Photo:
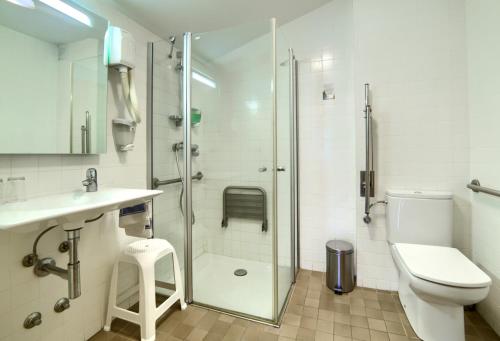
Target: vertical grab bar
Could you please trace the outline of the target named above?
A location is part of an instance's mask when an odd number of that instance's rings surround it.
[[[370,102],[369,94],[370,88],[369,84],[365,84],[365,107],[364,111],[365,115],[365,161],[364,184],[364,190],[365,204],[364,211],[365,215],[363,221],[367,224],[371,223],[370,210],[370,198],[374,189],[373,164],[372,155],[373,157],[372,134],[372,112]]]

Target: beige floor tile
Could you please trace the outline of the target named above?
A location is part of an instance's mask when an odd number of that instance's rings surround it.
[[[320,303],[319,299],[315,299],[307,298],[306,297],[304,305],[307,306],[318,308]]]
[[[289,313],[290,313],[298,315],[302,315],[303,307],[304,306],[299,305],[289,304],[286,310],[288,314]]]
[[[334,303],[334,310],[336,313],[340,313],[349,314],[350,310],[350,308],[348,304],[338,303]]]
[[[321,292],[316,290],[308,290],[306,296],[306,298],[315,299],[319,299],[320,297]]]
[[[401,306],[397,293],[364,288],[355,288],[353,292],[342,295],[336,295],[326,286],[324,273],[300,270],[290,302],[284,315],[282,327],[277,328],[192,306],[183,311],[177,305],[158,322],[157,341],[219,341],[223,340],[258,341],[315,341],[418,341]],[[466,341],[500,341],[500,339],[476,311],[466,311],[465,318]],[[92,337],[90,341],[131,341],[140,339],[140,326],[116,318],[112,325],[112,332],[101,332]]]
[[[389,340],[392,341],[410,341],[410,339],[405,336],[396,334],[393,334],[389,333]]]
[[[379,304],[380,302],[381,309],[386,311],[397,312],[396,306],[394,302],[392,302],[380,301]]]
[[[353,315],[352,317],[351,315],[351,325],[353,326],[365,328],[368,328],[368,321],[367,317]]]
[[[398,313],[395,312],[383,311],[382,310],[383,318],[386,321],[401,322],[400,318]]]
[[[319,320],[317,322],[317,326],[316,328],[317,330],[329,333],[333,333],[334,327],[334,323],[333,321]]]
[[[349,337],[346,337],[338,335],[334,335],[334,341],[351,341],[353,340]]]
[[[316,329],[317,323],[318,320],[316,319],[306,317],[302,317],[300,324],[301,329],[302,328],[314,330]]]
[[[259,341],[276,341],[279,339],[279,335],[277,335],[269,333],[262,331],[259,337]]]
[[[316,331],[314,341],[333,341],[333,334],[322,332],[320,331]]]
[[[163,323],[158,326],[158,330],[166,334],[170,335],[175,328],[181,323],[181,321],[177,319],[172,317],[173,318],[168,317]]]
[[[382,320],[368,318],[369,329],[374,330],[381,331],[385,332],[387,330],[386,327],[385,322]]]
[[[203,341],[205,337],[208,333],[206,330],[196,328],[191,331],[191,333],[187,336],[186,340],[191,341]]]
[[[219,341],[223,339],[224,335],[219,334],[210,332],[205,336],[204,341]]]
[[[220,314],[219,318],[219,322],[220,321],[228,323],[232,323],[235,319],[235,317],[228,315],[224,314]]]
[[[307,329],[303,328],[299,328],[297,332],[296,339],[296,340],[301,341],[307,341],[314,340],[316,331],[314,330]]]
[[[171,335],[176,337],[182,339],[186,338],[191,332],[193,329],[193,327],[185,324],[184,323],[180,323],[172,332]]]
[[[351,334],[353,339],[361,341],[370,341],[370,333],[369,329],[352,326],[351,329]]]
[[[350,308],[350,313],[351,315],[366,316],[366,310],[364,306],[355,306],[351,305]]]
[[[383,314],[381,310],[370,308],[366,308],[366,316],[369,318],[379,319],[383,319]]]
[[[282,336],[290,338],[295,338],[297,334],[298,330],[299,327],[295,326],[285,325],[287,324],[282,324],[280,328],[279,335]]]
[[[335,323],[334,326],[334,335],[338,335],[348,337],[352,336],[351,335],[351,329],[350,325],[346,324],[339,323]]]
[[[212,333],[222,335],[224,336],[228,330],[231,325],[230,323],[225,322],[218,320],[217,320],[210,329],[208,333]]]
[[[378,300],[365,299],[365,307],[367,308],[380,310],[381,308],[380,304]]]
[[[243,335],[241,339],[243,341],[257,341],[261,340],[261,337],[264,332],[262,330],[255,328],[250,327],[245,330]],[[275,336],[276,335],[270,334],[267,335],[271,335]]]
[[[371,341],[390,341],[387,333],[374,330],[370,330],[370,335]]]
[[[401,335],[406,335],[402,323],[400,322],[385,321],[386,326],[388,333],[396,334]]]
[[[225,335],[224,336],[223,341],[234,341],[241,340],[242,337],[245,331],[244,327],[238,325],[232,324]]]
[[[219,318],[219,314],[211,311],[208,311],[199,322],[196,327],[203,330],[209,331],[218,319]]]
[[[318,309],[313,307],[308,307],[304,306],[303,308],[302,315],[304,317],[317,318],[318,316]]]
[[[319,309],[318,314],[318,318],[319,320],[334,321],[334,312],[332,311],[321,309]]]
[[[296,326],[300,326],[302,316],[290,313],[285,313],[283,320],[283,323],[290,325]]]

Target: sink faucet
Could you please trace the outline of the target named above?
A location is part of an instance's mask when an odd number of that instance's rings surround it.
[[[97,175],[97,170],[94,168],[88,168],[86,172],[86,179],[82,181],[83,186],[87,187],[86,188],[86,192],[95,192],[98,190]]]

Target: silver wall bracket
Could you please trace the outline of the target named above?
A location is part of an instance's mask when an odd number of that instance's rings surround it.
[[[365,182],[366,176],[366,171],[360,171],[360,195],[361,197],[365,197],[366,189],[366,180]],[[370,187],[369,196],[374,198],[375,194],[375,173],[374,171],[370,171]]]
[[[30,314],[29,314],[24,321],[23,325],[25,329],[30,329],[36,326],[39,326],[42,322],[42,316],[40,312],[34,312]]]
[[[70,308],[70,302],[68,298],[64,297],[56,301],[55,305],[54,306],[54,311],[58,313],[60,313]]]

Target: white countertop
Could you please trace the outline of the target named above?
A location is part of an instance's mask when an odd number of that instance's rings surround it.
[[[92,219],[100,214],[149,201],[154,197],[162,193],[162,191],[156,190],[116,188],[101,188],[96,192],[77,191],[66,193],[39,197],[20,202],[8,203],[0,205],[0,230],[4,230],[22,226],[36,224],[41,225],[46,224],[50,221],[55,221],[56,224],[61,224]]]

